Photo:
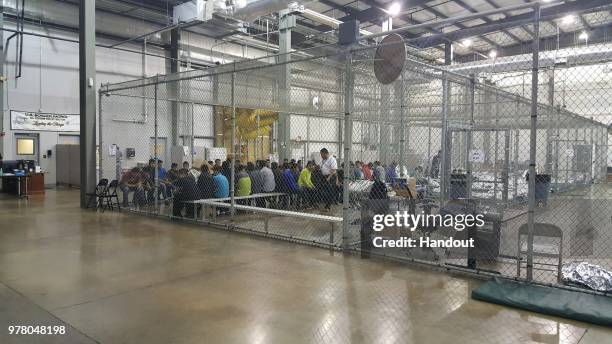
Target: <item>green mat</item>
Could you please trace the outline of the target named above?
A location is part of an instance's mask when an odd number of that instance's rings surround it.
[[[612,326],[612,297],[591,294],[523,283],[496,278],[494,280],[484,283],[477,289],[472,292],[472,298],[478,300],[504,305],[535,312],[606,326]]]

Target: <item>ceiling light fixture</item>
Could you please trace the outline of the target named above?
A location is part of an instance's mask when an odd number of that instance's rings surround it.
[[[574,23],[575,21],[575,17],[572,15],[567,15],[561,19],[561,23],[565,25],[569,25]]]
[[[466,39],[461,42],[461,45],[467,48],[471,46],[473,43],[474,42],[470,39]]]
[[[391,16],[397,16],[401,11],[401,7],[400,3],[396,2],[395,2],[391,4],[387,11]]]

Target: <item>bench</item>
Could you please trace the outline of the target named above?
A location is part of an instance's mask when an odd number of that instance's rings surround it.
[[[253,199],[260,198],[275,197],[287,195],[284,193],[278,193],[272,192],[274,193],[261,193],[253,194],[246,196],[237,196],[233,198],[236,200]],[[203,199],[193,201],[189,201],[189,203],[200,204],[202,204],[209,201],[222,202],[227,201],[231,201],[231,197],[225,197],[225,198]]]
[[[264,224],[265,232],[268,233],[270,215],[286,216],[326,222],[331,223],[330,238],[330,244],[333,244],[334,240],[334,236],[335,224],[340,223],[344,220],[340,217],[337,217],[324,215],[304,213],[293,211],[273,209],[242,205],[235,204],[233,208],[240,210],[256,212],[268,215],[264,217]],[[206,206],[212,207],[213,211],[213,222],[216,222],[216,207],[226,208],[230,208],[231,204],[216,201],[212,199],[210,200],[200,200],[199,203]]]
[[[258,194],[253,194],[246,196],[238,196],[234,197],[234,200],[248,200],[260,198],[276,197],[288,195],[284,193],[256,193]],[[231,201],[231,197],[226,197],[224,198],[201,199],[190,201],[184,201],[182,202],[197,205],[201,205],[206,203],[210,201],[217,202],[227,202]],[[197,220],[197,211],[194,211],[194,220]]]

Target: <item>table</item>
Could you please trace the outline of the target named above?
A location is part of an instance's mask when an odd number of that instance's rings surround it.
[[[23,197],[27,198],[31,195],[44,193],[44,173],[31,173],[24,175],[17,175],[10,173],[5,173],[0,177],[2,180],[2,188],[3,192],[8,192],[15,193],[19,198]]]

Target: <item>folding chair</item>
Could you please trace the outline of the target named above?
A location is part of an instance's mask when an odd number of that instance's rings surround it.
[[[103,178],[99,181],[94,190],[94,192],[85,194],[89,197],[87,203],[87,208],[90,208],[93,200],[96,200],[96,205],[94,209],[94,211],[103,206],[103,202],[105,193],[108,186],[108,179]]]
[[[104,213],[105,208],[107,207],[110,209],[114,210],[114,208],[115,204],[120,212],[121,208],[118,196],[117,189],[119,184],[118,180],[112,180],[106,189],[103,198],[106,202],[106,207],[101,207]]]
[[[557,282],[561,282],[563,235],[562,231],[559,227],[552,224],[544,223],[535,223],[533,237],[533,251],[532,256],[542,258],[557,258],[557,264],[553,264],[546,262],[534,262],[533,265],[550,266],[557,266]],[[520,226],[518,237],[517,277],[521,278],[521,268],[523,257],[528,254],[528,247],[527,238],[529,230],[527,223]],[[550,269],[534,268],[535,270],[548,271],[556,271]],[[545,238],[546,242],[542,243],[541,240],[537,241],[538,238]],[[551,243],[555,238],[558,239],[558,244]],[[524,241],[521,240],[525,237]]]

